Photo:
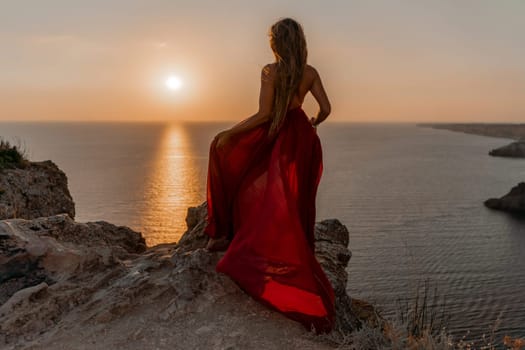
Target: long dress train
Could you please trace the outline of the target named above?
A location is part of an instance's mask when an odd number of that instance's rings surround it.
[[[229,143],[217,150],[215,139],[210,147],[207,190],[208,222],[206,233],[212,238],[228,237],[232,240],[228,249],[217,265],[216,270],[230,276],[242,289],[261,302],[300,322],[308,328],[314,327],[317,332],[327,332],[333,327],[335,314],[334,307],[334,291],[314,255],[315,198],[322,171],[322,152],[319,139],[303,109],[299,107],[288,111],[284,122],[276,137],[268,138],[269,122],[254,129],[233,137]]]

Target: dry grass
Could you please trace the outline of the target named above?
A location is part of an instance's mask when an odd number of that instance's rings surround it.
[[[431,288],[429,281],[425,282],[417,286],[414,298],[399,299],[397,303],[397,309],[394,316],[386,319],[385,323],[379,327],[373,324],[364,322],[361,328],[350,333],[346,333],[340,330],[335,330],[330,334],[320,336],[325,340],[339,349],[358,350],[492,350],[500,349],[515,350],[525,350],[525,339],[505,337],[497,341],[495,334],[501,322],[499,317],[486,335],[482,335],[481,339],[467,340],[467,335],[457,341],[449,332],[448,327],[449,318],[445,312],[445,299],[440,297],[436,287]],[[379,313],[377,317],[384,319]]]
[[[401,324],[405,325],[405,331],[408,336],[416,339],[428,334],[435,336],[439,335],[443,329],[448,328],[449,316],[445,314],[446,305],[446,301],[444,297],[440,297],[436,286],[431,288],[429,280],[425,280],[424,284],[419,283],[416,288],[415,297],[411,299],[407,298],[397,300],[397,316]]]

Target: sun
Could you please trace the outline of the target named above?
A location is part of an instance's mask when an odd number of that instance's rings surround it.
[[[172,75],[168,77],[165,82],[166,87],[170,90],[178,90],[183,86],[183,82],[181,78],[177,76],[173,75]]]

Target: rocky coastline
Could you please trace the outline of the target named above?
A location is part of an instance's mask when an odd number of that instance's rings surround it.
[[[525,215],[525,182],[521,182],[510,190],[510,192],[500,198],[493,198],[489,199],[484,202],[485,206],[492,209],[504,211],[512,213],[517,214]]]
[[[525,124],[497,123],[421,123],[417,126],[460,132],[476,135],[503,138],[507,138],[515,140],[525,140]]]
[[[215,272],[215,265],[223,253],[210,253],[205,248],[207,238],[203,232],[206,220],[205,203],[188,209],[187,229],[179,242],[147,247],[141,234],[123,226],[116,226],[105,221],[82,223],[74,222],[74,204],[67,188],[67,177],[50,161],[30,164],[22,168],[0,169],[0,315],[0,348],[5,349],[187,349],[191,348],[238,349],[284,348],[291,349],[330,349],[336,346],[324,337],[314,336],[299,324],[255,302],[227,277]],[[384,325],[372,305],[349,296],[346,291],[347,277],[346,268],[351,257],[348,230],[336,218],[315,223],[316,255],[336,291],[336,332],[347,335],[365,323],[380,326]]]
[[[423,123],[418,125],[418,126],[466,133],[475,135],[492,137],[514,139],[516,141],[504,146],[489,151],[489,155],[498,157],[525,158],[525,124],[503,124],[481,123],[471,123],[467,124],[455,123]]]
[[[489,151],[489,155],[494,156],[500,157],[519,158],[525,158],[525,141],[516,141],[504,146]]]
[[[512,158],[525,158],[525,124],[484,124],[480,123],[474,124],[464,124],[454,123],[450,124],[440,123],[435,124],[429,123],[417,124],[422,127],[428,127],[436,129],[441,129],[485,136],[508,138],[518,140],[507,145],[494,149],[488,152],[489,156]],[[509,212],[515,214],[525,214],[525,184],[523,182],[512,188],[510,192],[501,198],[492,198],[485,200],[484,205],[489,208]]]

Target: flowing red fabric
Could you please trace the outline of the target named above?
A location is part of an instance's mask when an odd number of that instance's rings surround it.
[[[207,191],[208,219],[206,233],[213,238],[227,237],[232,239],[230,246],[217,265],[216,270],[230,276],[239,286],[256,299],[303,324],[309,329],[313,326],[317,332],[329,332],[334,325],[334,291],[314,255],[315,198],[322,171],[322,152],[319,139],[302,107],[289,110],[277,137],[268,138],[269,122],[232,138],[229,143],[218,149],[214,139],[210,148]]]

